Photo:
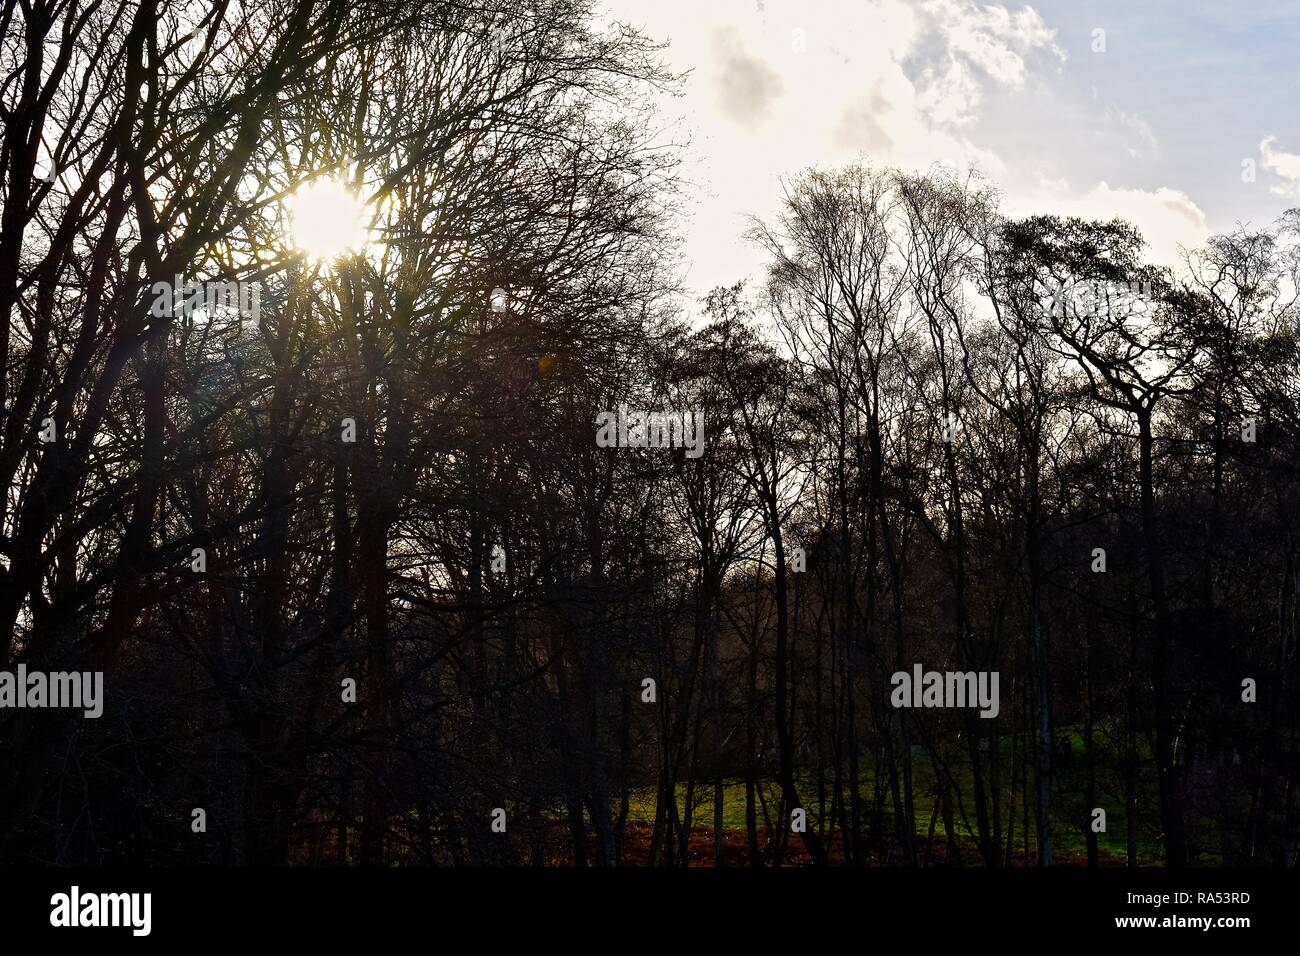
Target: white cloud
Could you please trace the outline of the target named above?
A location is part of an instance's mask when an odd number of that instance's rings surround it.
[[[1260,142],[1261,164],[1264,169],[1272,172],[1284,181],[1271,187],[1271,192],[1290,197],[1300,197],[1300,154],[1290,153],[1272,148],[1276,137],[1269,135]]]
[[[978,68],[992,81],[1012,89],[1023,89],[1026,73],[1025,55],[1038,50],[1047,51],[1063,62],[1066,54],[1055,42],[1055,31],[1047,27],[1039,14],[1028,5],[1014,15],[1004,6],[979,4],[970,0],[929,0],[923,7],[932,27],[944,37],[950,50]]]
[[[924,115],[937,125],[959,126],[972,124],[978,117],[978,110],[982,97],[982,87],[969,67],[955,56],[950,55],[946,67],[942,73],[936,73],[933,67],[927,67],[921,77],[921,88],[917,97],[917,106]]]
[[[1023,194],[1007,195],[1007,211],[1014,215],[1053,214],[1099,220],[1122,218],[1138,228],[1147,242],[1146,256],[1155,263],[1176,267],[1183,263],[1179,247],[1192,248],[1202,245],[1211,233],[1205,214],[1186,193],[1163,186],[1155,190],[1113,188],[1106,182],[1100,182],[1084,193],[1073,192],[1065,181],[1059,181],[1042,183]]]

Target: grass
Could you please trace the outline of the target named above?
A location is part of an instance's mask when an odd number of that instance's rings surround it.
[[[1087,844],[1084,828],[1092,820],[1082,790],[1081,756],[1075,766],[1061,769],[1054,784],[1052,806],[1053,854],[1060,863],[1087,864]],[[933,814],[933,837],[930,847],[930,861],[944,860],[947,833],[938,804],[935,774],[928,754],[918,752],[913,759],[916,831],[923,847],[929,838]],[[1099,772],[1097,804],[1106,810],[1106,831],[1098,834],[1099,855],[1104,865],[1122,865],[1128,860],[1124,793],[1116,791],[1114,774]],[[977,861],[973,777],[965,759],[957,759],[952,765],[961,797],[960,809],[954,805],[962,863]],[[728,845],[746,847],[745,784],[741,778],[724,779],[722,821]],[[692,844],[703,850],[711,849],[714,811],[714,781],[695,782]],[[1032,791],[1029,795],[1028,848],[1025,847],[1024,806],[1025,794],[1017,792],[1012,855],[1016,863],[1034,863],[1037,851]],[[649,787],[633,791],[629,808],[629,824],[651,829],[656,811],[656,788]],[[1157,865],[1164,859],[1157,836],[1140,823],[1135,840],[1138,865]],[[811,826],[818,826],[818,793],[814,772],[805,769],[795,780]],[[860,771],[861,797],[864,808],[872,806],[874,798],[874,771],[869,759],[863,759]],[[1010,740],[1002,740],[1000,757],[1004,779],[1000,804],[1004,829],[1009,795],[1005,776],[1011,765]],[[1139,807],[1157,806],[1153,773],[1142,774]],[[779,791],[769,779],[759,782],[771,816],[779,811]],[[1070,740],[1074,754],[1082,753],[1082,729],[1062,726],[1059,736]],[[687,801],[687,785],[679,782],[676,794],[680,813]],[[826,812],[830,812],[834,778],[827,774]],[[762,806],[755,806],[761,835],[765,827]],[[892,816],[892,798],[885,794],[885,813]],[[960,822],[963,809],[968,823]]]

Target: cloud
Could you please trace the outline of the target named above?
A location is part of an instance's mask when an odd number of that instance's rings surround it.
[[[878,82],[866,96],[848,107],[840,119],[836,135],[837,142],[867,153],[887,153],[892,149],[893,141],[882,121],[891,109],[891,105]]]
[[[853,61],[851,75],[835,77],[853,98],[841,106],[839,120],[832,126],[836,148],[866,153],[873,159],[910,168],[927,168],[936,162],[959,167],[975,164],[988,176],[999,176],[1006,166],[995,151],[972,140],[968,134],[980,119],[985,96],[992,89],[1023,90],[1033,62],[1060,63],[1066,54],[1055,42],[1056,34],[1031,7],[1014,12],[1005,7],[968,0],[929,0],[919,5],[888,0],[861,5],[863,21],[841,19],[839,36],[871,38]],[[844,95],[826,87],[827,103],[844,102]]]
[[[1063,62],[1067,55],[1055,42],[1056,31],[1047,26],[1037,11],[1027,5],[1014,15],[1005,6],[977,3],[972,0],[928,0],[922,8],[929,20],[929,26],[943,36],[954,63],[972,65],[996,84],[1015,90],[1023,88],[1026,74],[1025,56],[1038,51],[1045,51]]]
[[[995,152],[970,140],[969,132],[980,119],[984,100],[990,90],[1023,90],[1033,62],[1063,62],[1066,53],[1055,43],[1056,34],[1030,6],[1015,12],[1002,5],[981,3],[976,0],[928,0],[918,5],[889,0],[863,5],[873,43],[853,64],[855,72],[868,71],[868,95],[859,94],[842,109],[836,143],[873,152],[874,159],[922,169],[936,162],[958,165],[977,164],[990,176],[1002,172],[1005,166]],[[859,24],[845,22],[843,36],[855,35]],[[862,89],[862,81],[847,77],[850,89]],[[887,141],[887,151],[878,147]]]
[[[1113,109],[1108,110],[1107,118],[1122,128],[1133,132],[1141,142],[1141,148],[1128,147],[1128,154],[1133,158],[1154,157],[1159,153],[1159,144],[1152,128],[1146,121],[1136,114]]]
[[[1261,163],[1262,167],[1278,176],[1284,181],[1271,187],[1271,191],[1277,194],[1292,197],[1300,197],[1300,154],[1290,153],[1272,148],[1277,137],[1269,135],[1260,142]]]
[[[982,88],[972,69],[955,56],[950,54],[946,65],[941,73],[930,67],[926,67],[920,79],[920,86],[917,97],[917,106],[930,121],[938,125],[959,126],[972,124],[978,117],[978,110],[982,96]]]
[[[1048,149],[1053,134],[1085,127],[1084,118],[1105,108],[1068,101],[1065,119],[1052,94],[1065,85],[1061,65],[1067,61],[1056,32],[1033,7],[987,0],[803,0],[799,3],[731,4],[681,0],[606,0],[616,12],[669,44],[666,55],[675,69],[690,71],[680,103],[664,102],[668,115],[680,115],[693,146],[682,172],[695,186],[682,248],[689,286],[701,290],[760,270],[763,255],[741,239],[752,215],[770,219],[779,208],[783,182],[812,166],[831,168],[859,160],[911,170],[978,168],[990,182],[1021,189],[1037,154],[1052,175],[1068,174],[1082,165],[1081,150],[1098,148],[1093,140],[1071,153]],[[1150,144],[1135,121],[1123,130],[1125,143],[1145,150]],[[1042,124],[1041,136],[1026,131],[1026,123]],[[1099,170],[1077,181],[1096,182],[1104,173]]]
[[[760,124],[771,112],[775,101],[785,91],[782,79],[766,62],[748,52],[734,31],[720,30],[714,33],[712,45],[719,69],[717,87],[723,112],[730,118],[741,125],[752,128]]]
[[[1099,220],[1118,218],[1128,221],[1139,229],[1147,243],[1146,255],[1155,263],[1176,268],[1183,263],[1179,246],[1190,249],[1202,245],[1211,233],[1205,213],[1186,193],[1167,187],[1152,190],[1113,188],[1104,180],[1082,194],[1072,192],[1067,183],[1059,180],[1053,183],[1040,183],[1037,188],[1022,195],[1008,195],[1008,212],[1014,215],[1043,213]]]

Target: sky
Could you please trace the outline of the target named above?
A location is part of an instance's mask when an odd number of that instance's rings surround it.
[[[671,70],[689,73],[679,97],[661,104],[665,135],[690,141],[682,173],[688,182],[683,254],[684,284],[695,293],[763,274],[763,255],[743,238],[748,215],[771,217],[778,208],[783,183],[812,165],[828,169],[855,161],[914,170],[975,167],[1001,193],[1003,210],[1014,215],[1045,213],[1128,219],[1143,231],[1151,260],[1175,266],[1180,245],[1193,246],[1238,224],[1263,226],[1300,201],[1300,0],[1040,0],[1032,5],[953,0],[603,0],[606,14],[668,44],[663,56]]]

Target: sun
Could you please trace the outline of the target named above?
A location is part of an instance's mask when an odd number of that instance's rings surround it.
[[[325,261],[363,250],[368,241],[367,213],[365,203],[340,179],[324,179],[305,184],[294,191],[287,203],[290,218],[291,236],[294,247],[311,259]]]

